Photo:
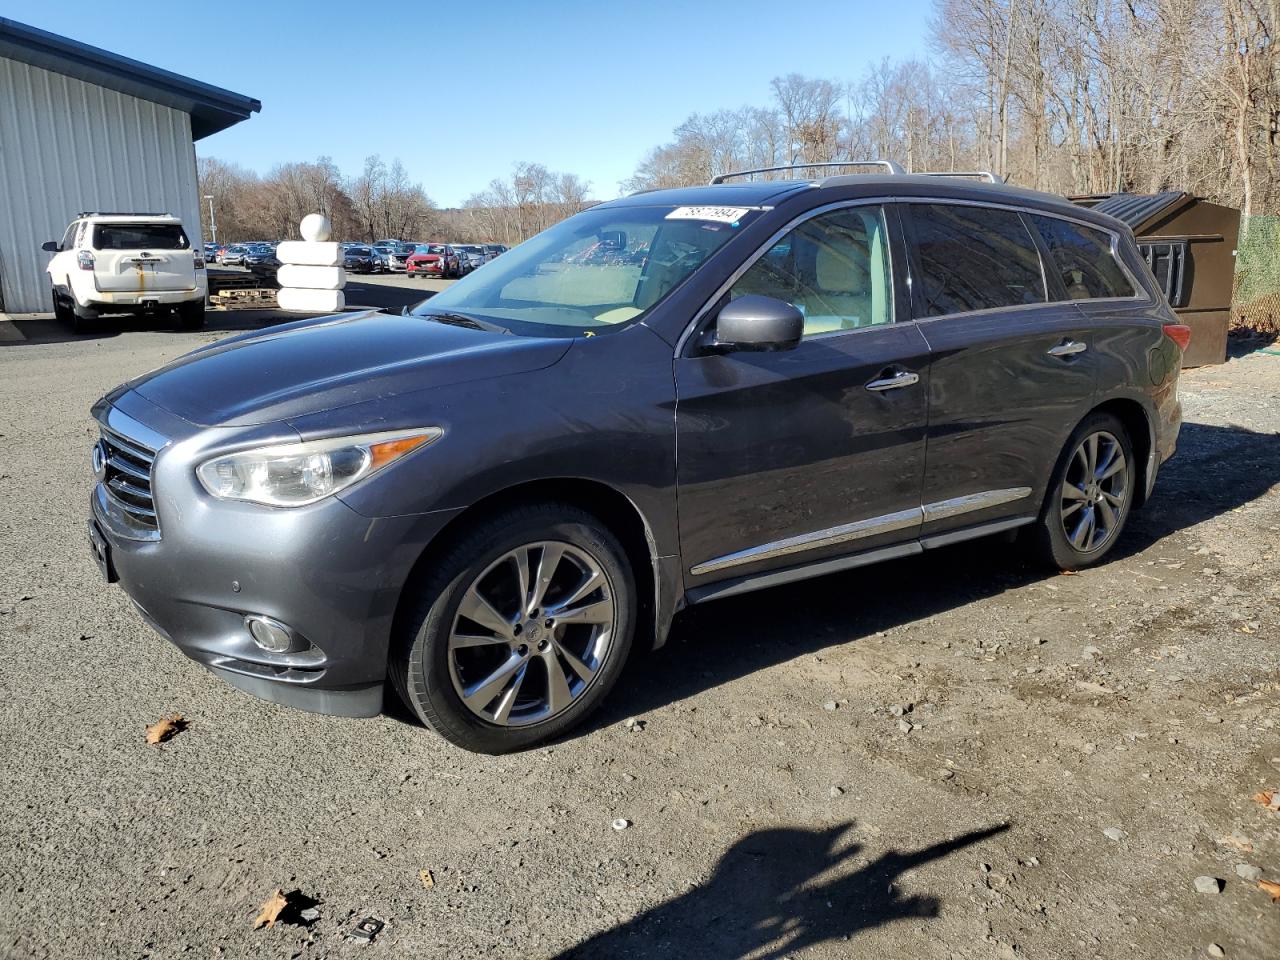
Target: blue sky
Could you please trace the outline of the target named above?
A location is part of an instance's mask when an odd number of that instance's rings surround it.
[[[454,206],[523,159],[578,174],[592,183],[595,197],[611,197],[651,146],[670,140],[672,129],[691,113],[768,102],[770,78],[791,72],[840,80],[860,78],[871,62],[927,55],[930,0],[777,0],[612,2],[608,0],[544,2],[421,0],[279,2],[275,0],[156,3],[122,13],[118,4],[3,2],[5,16],[257,98],[264,109],[247,122],[197,143],[197,151],[265,172],[277,162],[331,156],[345,173],[356,173],[369,153],[400,159],[439,205]]]

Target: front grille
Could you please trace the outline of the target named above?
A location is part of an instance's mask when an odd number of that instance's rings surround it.
[[[138,527],[158,531],[158,526],[151,483],[155,451],[148,449],[139,442],[125,438],[103,428],[100,441],[105,469],[102,485],[107,495]]]

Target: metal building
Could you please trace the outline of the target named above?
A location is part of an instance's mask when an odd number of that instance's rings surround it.
[[[0,17],[0,311],[19,313],[51,311],[52,303],[45,267],[51,255],[40,250],[43,241],[59,238],[76,215],[84,211],[172,213],[182,218],[193,244],[202,242],[194,141],[234,125],[262,108],[259,101]]]

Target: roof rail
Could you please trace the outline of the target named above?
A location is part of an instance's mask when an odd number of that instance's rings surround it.
[[[83,211],[77,214],[77,218],[92,216],[147,217],[172,217],[172,214],[165,212],[135,212],[113,211]]]
[[[994,184],[1002,184],[1006,182],[1006,178],[991,171],[923,171],[920,175],[937,177],[970,178],[982,179]]]
[[[712,178],[710,184],[715,185],[724,183],[729,178],[789,170],[800,170],[831,167],[866,166],[876,166],[885,167],[884,172],[891,175],[902,175],[906,173],[905,169],[892,160],[849,160],[793,164],[729,172]]]

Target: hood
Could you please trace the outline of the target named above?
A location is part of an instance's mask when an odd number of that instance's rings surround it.
[[[126,384],[150,402],[190,422],[205,426],[243,426],[278,421],[370,400],[458,383],[524,373],[557,363],[574,341],[570,338],[528,338],[447,325],[426,318],[366,312],[310,319],[230,338],[193,352]]]

